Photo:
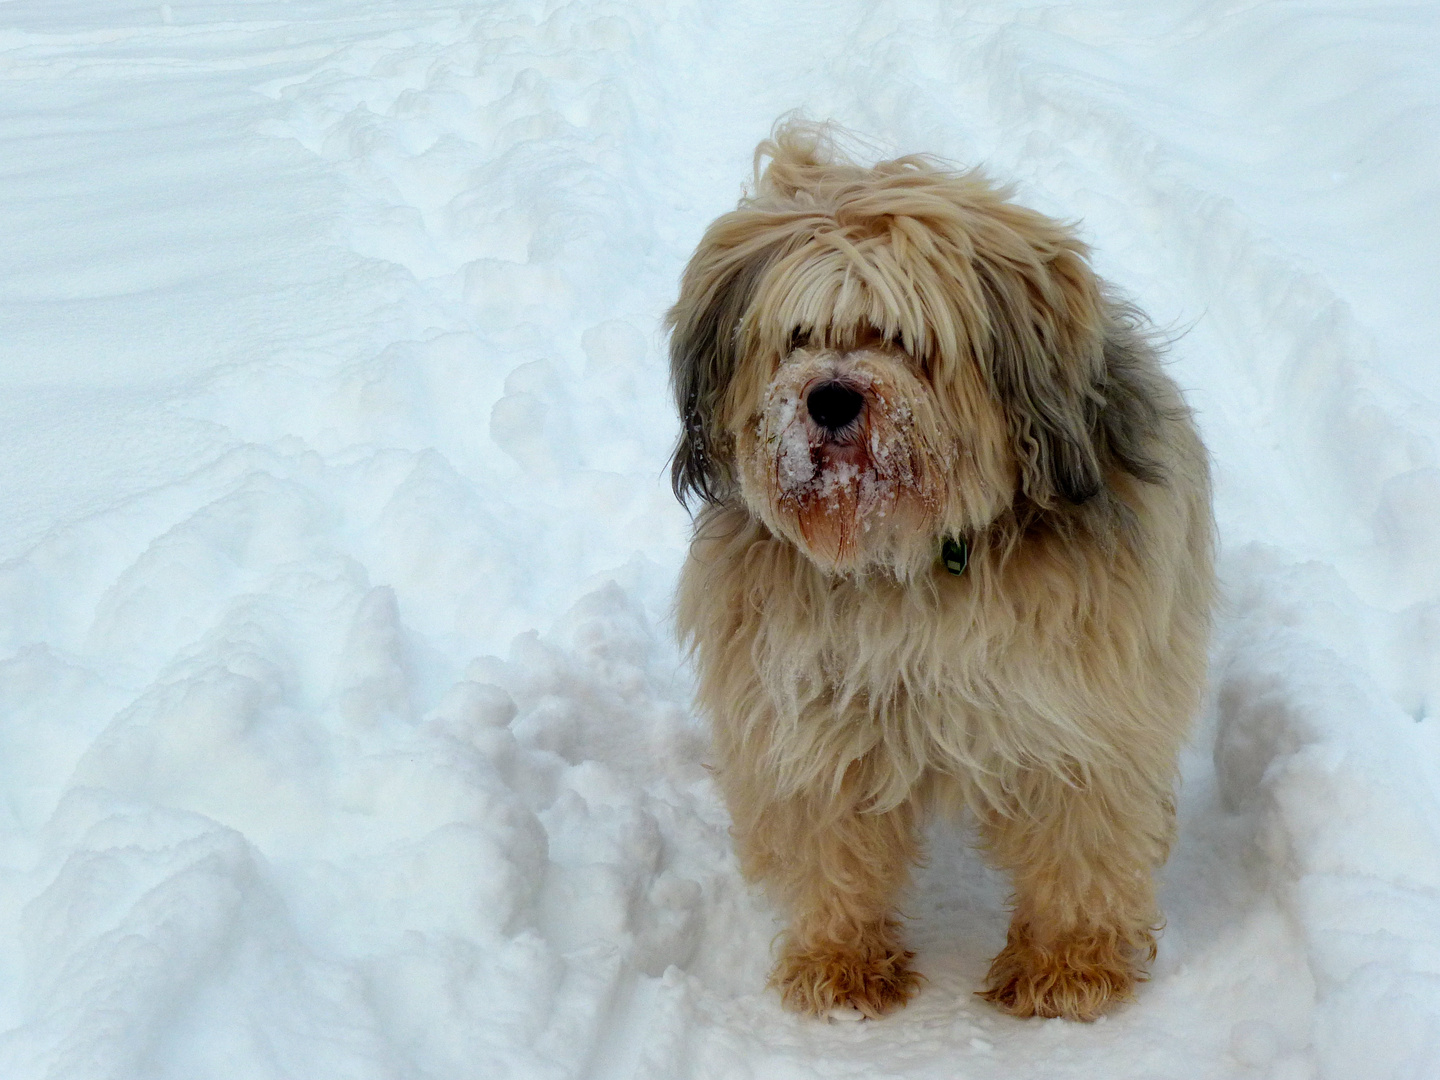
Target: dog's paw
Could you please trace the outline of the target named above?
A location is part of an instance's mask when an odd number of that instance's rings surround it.
[[[1116,933],[1098,933],[1043,946],[1034,942],[1025,931],[1012,928],[1007,945],[991,964],[987,977],[988,988],[979,994],[1002,1010],[1022,1018],[1035,1016],[1092,1022],[1114,1005],[1133,998],[1135,984],[1145,978],[1137,959],[1149,951],[1153,956],[1153,940],[1146,931],[1144,940],[1132,944]]]
[[[818,1016],[832,1015],[852,1008],[872,1020],[904,1005],[916,991],[922,977],[908,966],[914,954],[890,942],[879,942],[857,948],[826,946],[803,949],[789,947],[784,951],[771,980],[780,992],[785,1006],[795,1011]]]

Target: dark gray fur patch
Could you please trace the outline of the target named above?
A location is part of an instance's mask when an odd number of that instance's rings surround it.
[[[1097,386],[1076,387],[1064,378],[1063,367],[1071,358],[1056,356],[1044,365],[1034,363],[1013,328],[1025,326],[1031,317],[1028,310],[1012,301],[1012,293],[995,283],[983,269],[976,267],[992,313],[994,336],[989,375],[993,388],[1004,407],[1021,470],[1021,485],[1024,496],[1039,506],[1051,506],[1057,495],[1077,505],[1099,493],[1103,476],[1095,435],[1104,400]]]
[[[739,265],[715,287],[705,303],[698,305],[689,321],[674,323],[670,342],[671,382],[683,426],[671,463],[671,481],[676,497],[684,504],[692,493],[706,503],[717,504],[727,500],[734,488],[733,466],[717,422],[719,403],[734,374],[741,344],[739,340],[743,319],[752,302],[758,282],[770,264],[770,251]]]
[[[1107,304],[1109,319],[1104,346],[1104,377],[1098,389],[1103,402],[1096,430],[1097,450],[1102,459],[1110,459],[1135,478],[1150,483],[1162,483],[1166,479],[1162,465],[1151,452],[1167,419],[1174,419],[1178,403],[1173,402],[1174,395],[1159,370],[1159,348],[1140,313],[1130,306],[1112,301]]]
[[[1113,464],[1142,481],[1156,484],[1164,480],[1163,468],[1152,452],[1168,413],[1167,404],[1173,397],[1158,367],[1158,350],[1138,310],[1107,297],[1102,371],[1094,382],[1077,386],[1064,378],[1060,367],[1070,359],[1056,356],[1050,365],[1038,366],[1025,359],[1022,344],[1004,330],[1027,313],[1011,310],[1003,289],[985,288],[998,321],[990,375],[996,392],[1005,407],[1021,465],[1024,496],[1041,506],[1052,506],[1055,495],[1076,506],[1101,493],[1105,470]]]

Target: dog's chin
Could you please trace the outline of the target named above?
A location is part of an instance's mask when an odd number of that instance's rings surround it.
[[[890,448],[890,460],[877,460],[876,446],[865,439],[816,439],[778,446],[778,452],[753,473],[762,473],[768,483],[741,486],[749,510],[778,536],[794,545],[808,560],[825,573],[842,575],[883,571],[905,579],[926,563],[933,561],[937,500],[920,478],[912,460],[914,448]],[[905,468],[896,469],[895,457],[904,456]]]
[[[874,470],[864,453],[848,452],[843,448],[836,452],[816,454],[818,467],[808,483],[780,494],[780,498],[766,509],[775,529],[793,544],[813,563],[824,572],[842,574],[884,570],[908,577],[915,538],[929,533],[929,513],[916,493],[894,488],[892,479]]]

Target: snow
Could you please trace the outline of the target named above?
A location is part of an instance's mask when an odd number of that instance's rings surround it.
[[[1440,15],[1432,5],[1031,0],[812,2],[313,0],[8,0],[0,15],[0,958],[0,1076],[11,1078],[869,1077],[1424,1078],[1440,1076],[1440,308]],[[739,878],[667,613],[689,526],[664,477],[674,432],[660,319],[703,226],[739,196],[755,143],[792,107],[873,138],[874,155],[928,150],[1011,181],[1029,205],[1080,222],[1101,269],[1177,337],[1171,355],[1214,455],[1224,583],[1208,703],[1184,762],[1180,841],[1162,879],[1168,923],[1152,978],[1135,1002],[1094,1025],[1007,1019],[971,996],[1004,933],[1005,887],[953,832],[940,831],[907,911],[926,987],[905,1012],[878,1023],[829,1024],[787,1016],[763,986],[777,917]]]

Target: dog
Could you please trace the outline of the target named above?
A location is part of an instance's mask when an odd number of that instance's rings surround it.
[[[753,192],[709,226],[685,270],[669,316],[671,373],[682,429],[670,470],[677,498],[701,502],[678,587],[676,624],[696,663],[698,707],[712,725],[716,777],[731,814],[739,865],[789,916],[771,981],[789,1008],[820,1016],[851,1009],[873,1019],[907,1002],[919,985],[897,913],[930,818],[970,811],[983,852],[1012,878],[1012,923],[980,994],[1009,1014],[1091,1020],[1132,994],[1153,958],[1160,921],[1152,878],[1172,844],[1177,755],[1203,691],[1213,585],[1213,531],[1206,450],[1144,318],[1096,277],[1074,229],[1022,206],[983,174],[917,155],[861,166],[837,149],[836,128],[786,120],[756,150]]]

